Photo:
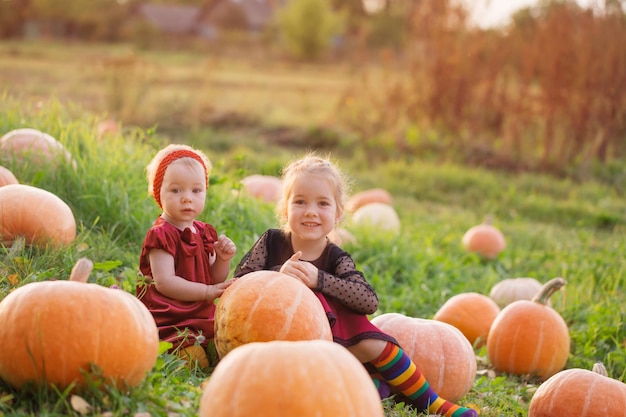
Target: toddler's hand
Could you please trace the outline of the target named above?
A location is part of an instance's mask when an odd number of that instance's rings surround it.
[[[215,300],[215,299],[220,297],[223,293],[235,280],[229,280],[221,283],[211,285],[207,285],[205,291],[205,299],[211,301]]]
[[[226,236],[222,234],[218,238],[217,242],[215,242],[214,246],[216,253],[217,258],[223,262],[227,262],[232,259],[236,252],[236,247],[234,243],[231,239]]]

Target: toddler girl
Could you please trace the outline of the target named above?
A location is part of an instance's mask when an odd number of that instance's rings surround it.
[[[236,251],[235,244],[225,234],[218,237],[215,227],[196,219],[204,209],[211,163],[204,153],[185,145],[171,144],[159,151],[147,166],[148,190],[163,211],[148,231],[144,240],[140,257],[139,267],[144,279],[136,286],[136,295],[150,310],[158,326],[160,339],[173,343],[171,351],[188,360],[190,365],[197,363],[199,367],[206,369],[211,365],[206,350],[212,346],[215,301],[232,282],[225,281],[230,270],[230,262]]]

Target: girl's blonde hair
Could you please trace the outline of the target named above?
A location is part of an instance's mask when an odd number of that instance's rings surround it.
[[[201,151],[184,144],[170,144],[158,151],[157,153],[146,167],[146,171],[148,183],[148,193],[156,199],[160,203],[160,196],[155,195],[155,181],[159,182],[162,181],[163,170],[167,168],[167,166],[161,167],[162,162],[170,155],[175,152],[183,153],[183,155],[187,154],[187,156],[181,156],[180,159],[185,158],[185,162],[191,164],[192,159],[202,163],[205,173],[205,178],[208,189],[209,176],[212,168],[211,163],[207,156]]]
[[[281,196],[276,205],[276,214],[280,223],[283,228],[287,227],[287,210],[288,202],[293,192],[294,181],[301,176],[317,176],[328,180],[333,188],[333,194],[336,202],[338,219],[342,219],[345,209],[345,204],[349,190],[349,181],[346,175],[339,169],[337,165],[331,162],[329,158],[323,158],[314,153],[308,153],[303,158],[293,161],[286,165],[282,171],[282,189]]]

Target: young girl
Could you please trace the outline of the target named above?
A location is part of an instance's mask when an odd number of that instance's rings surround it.
[[[266,231],[243,258],[235,271],[235,278],[257,270],[277,270],[300,280],[313,290],[322,303],[330,320],[334,341],[346,347],[370,370],[382,398],[387,398],[392,390],[404,396],[406,401],[418,410],[450,417],[466,417],[477,416],[476,410],[461,407],[439,397],[431,388],[414,363],[403,351],[394,338],[384,333],[370,322],[367,315],[375,312],[378,307],[377,295],[356,266],[351,256],[329,240],[328,235],[342,218],[346,193],[346,181],[341,172],[329,161],[311,154],[288,165],[283,172],[283,192],[276,209],[283,227]]]
[[[225,234],[218,237],[215,227],[196,219],[204,209],[211,163],[204,153],[188,146],[171,144],[159,151],[147,166],[148,190],[163,211],[148,231],[141,251],[139,267],[145,279],[136,286],[136,295],[150,310],[158,326],[160,339],[174,343],[171,352],[177,353],[192,365],[197,361],[198,366],[205,369],[210,366],[207,350],[211,345],[214,332],[214,299],[219,298],[232,281],[225,281],[230,270],[230,262],[236,251],[235,244]]]

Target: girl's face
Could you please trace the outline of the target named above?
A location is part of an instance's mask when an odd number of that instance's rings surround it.
[[[333,187],[330,181],[318,176],[299,177],[295,179],[287,204],[287,224],[292,233],[297,237],[303,240],[315,240],[324,239],[328,233],[332,231],[339,218]]]
[[[164,174],[160,194],[161,201],[163,212],[163,218],[183,231],[186,227],[192,227],[193,220],[202,213],[205,204],[206,194],[206,182],[204,170],[198,161],[186,159],[187,160],[180,159],[171,163],[167,168]]]

